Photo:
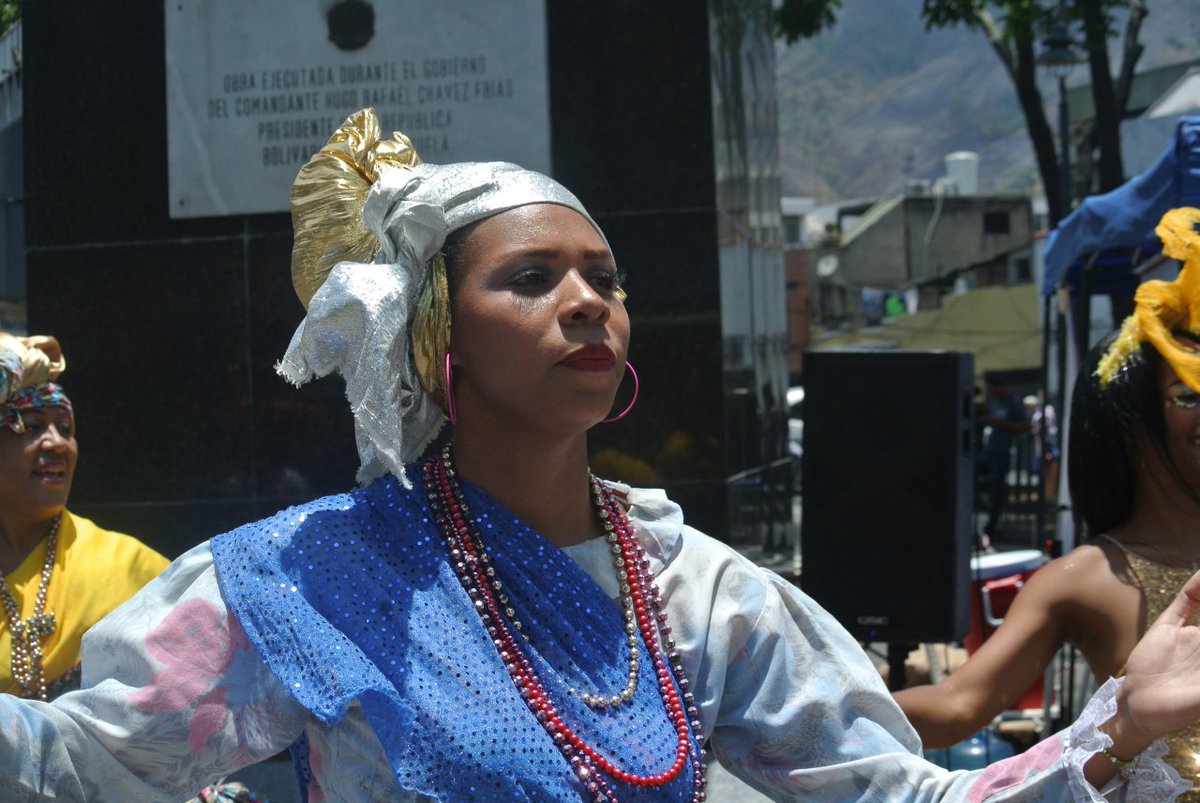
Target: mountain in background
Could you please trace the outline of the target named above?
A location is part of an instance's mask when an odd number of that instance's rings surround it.
[[[784,195],[813,196],[819,203],[900,192],[908,179],[936,179],[944,174],[943,156],[957,150],[976,151],[980,157],[980,192],[1026,192],[1038,181],[1032,152],[1012,82],[982,32],[961,27],[926,31],[920,15],[921,0],[844,0],[835,27],[819,37],[780,48],[777,57],[781,170]],[[1141,70],[1200,57],[1200,19],[1196,0],[1147,0],[1150,12],[1143,23],[1141,40],[1146,47],[1137,67]],[[1048,74],[1041,79],[1051,125],[1056,125],[1057,80]],[[1067,80],[1071,86],[1087,81],[1087,68],[1081,64]]]

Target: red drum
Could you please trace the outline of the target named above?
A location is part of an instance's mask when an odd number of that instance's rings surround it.
[[[1042,551],[1030,549],[987,554],[971,558],[972,593],[971,598],[971,626],[963,641],[968,654],[974,653],[991,634],[1000,626],[1011,603],[1028,578],[1047,561]],[[1044,681],[1040,679],[1011,708],[1018,710],[1044,709]]]

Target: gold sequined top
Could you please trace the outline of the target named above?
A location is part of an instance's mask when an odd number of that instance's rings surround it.
[[[1127,546],[1107,536],[1102,536],[1123,551],[1139,584],[1146,607],[1147,623],[1153,622],[1167,607],[1184,584],[1195,573],[1191,567],[1172,567],[1151,561],[1130,550]],[[1166,760],[1186,779],[1194,783],[1194,788],[1176,799],[1190,803],[1200,803],[1200,776],[1200,722],[1173,733],[1164,738],[1169,750]]]

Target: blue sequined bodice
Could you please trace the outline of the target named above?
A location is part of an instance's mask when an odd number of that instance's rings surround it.
[[[569,800],[590,797],[520,697],[464,589],[453,572],[442,537],[429,511],[417,469],[411,491],[391,476],[347,494],[323,498],[214,538],[212,545],[222,596],[272,670],[310,712],[326,723],[336,723],[356,698],[390,759],[398,786],[445,800]],[[584,739],[632,773],[661,773],[674,759],[676,736],[657,692],[653,672],[643,672],[630,705],[594,712],[567,691],[571,687],[620,692],[627,679],[626,634],[621,610],[578,565],[479,489],[463,484],[466,499],[528,640],[530,657],[561,714]],[[613,785],[621,800],[690,800],[693,780],[689,769],[667,787],[646,790]]]

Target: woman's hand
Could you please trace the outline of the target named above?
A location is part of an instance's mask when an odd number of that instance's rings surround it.
[[[1200,571],[1190,578],[1170,605],[1151,626],[1130,655],[1126,665],[1126,679],[1117,695],[1118,714],[1102,728],[1113,738],[1112,754],[1122,758],[1132,758],[1156,739],[1200,719],[1200,628],[1188,623],[1200,608]]]

